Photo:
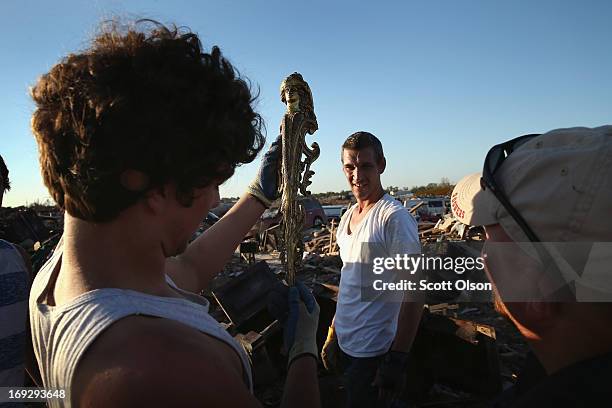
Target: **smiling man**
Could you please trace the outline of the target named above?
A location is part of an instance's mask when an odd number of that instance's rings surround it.
[[[394,257],[398,254],[415,254],[420,252],[416,222],[399,202],[384,192],[381,182],[381,174],[385,171],[386,163],[381,143],[375,136],[367,132],[357,132],[347,138],[342,147],[342,159],[343,171],[357,203],[344,214],[338,226],[337,238],[343,263],[336,313],[322,351],[322,359],[328,369],[336,368],[343,369],[347,383],[347,406],[354,407],[362,406],[369,407],[376,406],[378,399],[390,400],[400,395],[405,385],[405,372],[408,356],[422,313],[422,302],[402,302],[402,298],[393,300],[383,294],[371,298],[364,296],[373,277],[372,268],[368,268],[374,248],[386,257]]]
[[[547,374],[525,392],[516,395],[512,406],[521,407],[587,407],[608,405],[612,395],[609,385],[612,378],[612,232],[612,125],[596,128],[580,128],[560,129],[543,134],[526,135],[492,147],[486,157],[483,172],[467,176],[457,184],[452,194],[453,212],[464,224],[485,226],[487,238],[483,251],[486,270],[498,296],[498,308],[513,322],[530,345]]]

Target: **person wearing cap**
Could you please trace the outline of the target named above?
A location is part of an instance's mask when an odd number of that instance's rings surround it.
[[[197,294],[207,288],[254,223],[277,194],[277,174],[280,145],[278,141],[271,145],[248,192],[213,226],[191,243],[190,239],[210,209],[219,204],[219,185],[232,176],[237,166],[253,161],[265,143],[260,115],[252,109],[254,99],[246,81],[239,77],[217,46],[206,52],[197,35],[184,28],[169,27],[144,19],[126,27],[117,23],[104,27],[88,49],[68,55],[38,80],[31,92],[35,105],[31,127],[38,143],[43,180],[55,202],[65,211],[64,234],[54,253],[35,278],[30,295],[30,316],[34,347],[44,387],[64,392],[49,400],[49,407],[191,407],[196,406],[241,407],[262,406],[254,395],[249,355],[208,312],[209,302]],[[311,293],[294,286],[287,291],[288,312],[285,339],[289,363],[282,406],[320,406],[316,369],[318,353],[315,338],[319,309]]]
[[[424,303],[417,299],[403,298],[403,294],[377,292],[368,294],[368,289],[379,275],[373,274],[369,259],[377,252],[385,257],[393,258],[397,255],[413,255],[421,253],[416,221],[398,201],[384,192],[381,182],[381,174],[385,171],[386,163],[381,142],[369,132],[356,132],[346,139],[341,149],[343,170],[352,192],[357,202],[342,217],[337,230],[337,240],[343,262],[336,311],[321,356],[326,369],[343,371],[346,379],[347,407],[372,407],[381,402],[388,403],[402,394],[405,384],[408,355],[420,321]]]
[[[543,134],[526,135],[495,146],[487,154],[482,172],[466,176],[456,186],[451,197],[452,212],[464,224],[485,226],[487,240],[482,251],[487,274],[494,286],[498,309],[513,322],[529,344],[547,374],[520,395],[516,395],[512,407],[551,406],[557,407],[596,406],[612,401],[612,309],[612,125],[595,128],[578,128],[559,129]]]

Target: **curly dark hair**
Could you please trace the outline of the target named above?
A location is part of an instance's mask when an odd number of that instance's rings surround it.
[[[37,108],[33,115],[32,126],[39,148],[41,169],[44,182],[57,204],[71,215],[87,221],[100,222],[112,220],[124,209],[135,203],[147,191],[172,181],[177,185],[177,200],[187,207],[192,204],[194,189],[228,179],[240,164],[251,162],[264,145],[263,122],[252,106],[257,96],[252,96],[250,86],[239,75],[215,45],[209,53],[204,52],[198,36],[185,28],[167,27],[152,20],[140,20],[128,28],[115,22],[106,25],[85,52],[69,55],[38,80],[30,92]],[[121,176],[128,168],[147,174],[148,186],[142,191],[130,191],[120,183]]]

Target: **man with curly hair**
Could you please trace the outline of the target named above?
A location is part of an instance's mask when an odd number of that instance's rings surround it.
[[[67,56],[40,79],[31,91],[36,107],[31,124],[39,147],[43,179],[56,203],[65,210],[65,232],[56,252],[38,274],[29,297],[34,347],[45,387],[66,389],[71,395],[50,401],[51,406],[121,407],[126,406],[257,406],[248,359],[244,351],[208,313],[208,302],[195,294],[201,292],[229,259],[245,234],[277,195],[278,142],[272,144],[252,185],[236,205],[217,223],[189,245],[188,241],[209,209],[219,204],[218,186],[230,177],[238,165],[251,162],[264,145],[261,118],[252,108],[253,97],[246,82],[238,76],[216,46],[208,53],[203,50],[198,35],[144,20],[127,29],[113,24],[96,37],[88,50]],[[294,406],[318,406],[315,333],[319,310],[310,293],[293,288],[289,292],[290,305],[288,338],[289,366],[283,404]]]

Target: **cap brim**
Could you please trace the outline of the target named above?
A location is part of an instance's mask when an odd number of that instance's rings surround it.
[[[465,224],[475,226],[495,224],[499,222],[493,210],[496,206],[497,200],[492,193],[487,190],[483,190],[480,183],[481,173],[475,173],[465,177],[456,184],[451,196],[451,205],[452,211],[456,218]]]

